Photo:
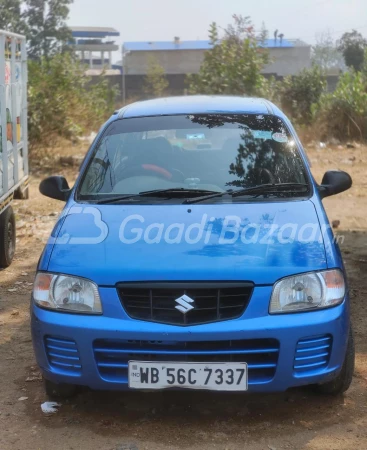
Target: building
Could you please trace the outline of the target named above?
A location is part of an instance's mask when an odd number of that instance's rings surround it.
[[[102,70],[106,70],[108,75],[121,74],[120,70],[114,71],[112,61],[112,53],[119,50],[119,45],[111,38],[120,36],[120,33],[116,30],[112,28],[96,27],[71,27],[73,39],[72,45],[79,59],[88,66],[87,75],[96,75],[101,74]]]
[[[189,41],[181,41],[177,36],[171,41],[145,42],[125,42],[123,46],[123,62],[127,97],[137,96],[141,95],[141,88],[148,69],[151,56],[155,58],[164,69],[169,82],[171,93],[184,93],[186,74],[197,73],[204,60],[205,52],[212,48],[211,42],[207,40]],[[311,46],[299,40],[269,39],[263,44],[269,51],[271,61],[264,69],[263,73],[267,76],[273,75],[279,78],[289,75],[297,75],[302,69],[311,67]]]

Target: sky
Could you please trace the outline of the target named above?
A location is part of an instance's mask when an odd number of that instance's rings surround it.
[[[121,33],[121,37],[115,41],[119,43],[131,41],[142,41],[173,40],[175,35],[184,40],[207,39],[209,24],[214,21],[223,27],[231,22],[231,16],[236,13],[251,17],[256,29],[260,29],[263,21],[271,37],[276,29],[283,33],[286,39],[300,38],[310,44],[314,44],[318,34],[329,30],[335,39],[339,38],[344,31],[350,31],[353,27],[367,37],[367,0],[204,0],[75,0],[70,9],[70,15],[68,25],[73,26],[98,26],[115,28]]]

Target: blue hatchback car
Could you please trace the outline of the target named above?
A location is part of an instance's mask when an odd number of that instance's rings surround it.
[[[312,177],[308,159],[290,122],[276,106],[263,99],[232,97],[189,96],[139,102],[116,111],[100,131],[85,159],[74,187],[70,188],[64,177],[56,176],[45,179],[40,186],[41,194],[67,202],[40,259],[32,297],[32,334],[36,358],[45,380],[48,395],[65,396],[73,394],[78,386],[105,390],[182,388],[227,391],[273,392],[310,384],[323,393],[338,394],[349,388],[354,368],[354,346],[350,320],[350,301],[343,262],[322,204],[322,198],[350,189],[353,180],[343,171],[328,171],[319,186]]]

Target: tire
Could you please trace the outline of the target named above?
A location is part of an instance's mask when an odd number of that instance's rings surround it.
[[[16,245],[16,229],[15,218],[13,210],[10,205],[0,216],[0,267],[3,268],[9,267],[14,257]]]
[[[77,391],[77,386],[72,384],[70,384],[60,383],[60,384],[49,381],[51,380],[44,379],[44,385],[45,391],[48,396],[52,398],[64,398],[62,399],[70,398],[76,395]]]
[[[351,326],[350,330],[346,355],[341,371],[334,380],[326,383],[322,384],[316,386],[317,391],[323,394],[330,395],[339,395],[347,391],[350,386],[352,381],[355,363],[355,351],[353,331]]]

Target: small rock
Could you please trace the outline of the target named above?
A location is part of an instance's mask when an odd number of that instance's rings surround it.
[[[33,376],[27,377],[25,381],[28,382],[41,381],[42,379],[42,375],[37,375],[39,376]]]
[[[23,401],[28,400],[28,397],[21,397],[17,400],[19,401]]]
[[[332,227],[333,229],[337,229],[340,225],[340,220],[333,220],[332,223]]]
[[[9,291],[7,292],[16,292],[17,290],[17,288],[11,288],[7,290]]]
[[[28,276],[28,273],[26,272],[22,272],[21,275],[24,276]]]
[[[347,143],[346,146],[347,148],[354,149],[356,148],[354,144],[350,143]]]
[[[11,316],[19,316],[19,311],[15,310],[13,312],[12,310]]]

